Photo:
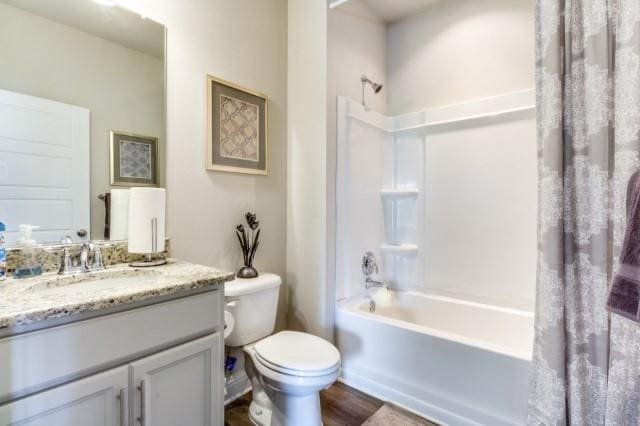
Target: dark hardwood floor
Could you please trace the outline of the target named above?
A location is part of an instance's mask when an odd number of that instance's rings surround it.
[[[337,382],[328,389],[321,392],[322,419],[324,426],[359,426],[378,410],[383,404],[383,402],[345,385],[340,382]],[[249,405],[251,401],[251,393],[249,392],[241,398],[228,405],[225,410],[225,426],[252,426],[248,416]]]
[[[320,392],[321,401],[323,424],[327,426],[359,426],[378,410],[385,403],[363,393],[340,382],[337,382],[327,390]]]

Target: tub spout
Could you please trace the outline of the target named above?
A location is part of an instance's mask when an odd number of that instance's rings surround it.
[[[365,289],[370,289],[376,287],[382,287],[386,289],[384,290],[388,290],[388,284],[384,281],[378,281],[374,280],[369,277],[367,277],[365,281]]]

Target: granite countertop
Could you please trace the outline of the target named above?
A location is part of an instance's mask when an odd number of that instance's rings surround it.
[[[134,268],[124,264],[111,266],[102,271],[66,276],[49,273],[37,277],[22,279],[8,278],[4,281],[0,281],[0,331],[13,327],[27,325],[47,320],[58,319],[84,313],[90,313],[131,303],[142,302],[148,299],[216,287],[233,278],[233,274],[213,268],[177,260],[169,259],[168,264],[156,267],[144,268]],[[127,282],[123,286],[122,279]]]

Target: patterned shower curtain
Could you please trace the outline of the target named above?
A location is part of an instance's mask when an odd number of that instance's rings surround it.
[[[640,425],[640,325],[612,314],[611,319],[605,310],[607,286],[617,265],[617,258],[624,235],[626,187],[629,178],[640,166],[640,0],[536,0],[536,77],[537,81],[539,184],[538,239],[539,243],[535,335],[528,419],[529,425]]]

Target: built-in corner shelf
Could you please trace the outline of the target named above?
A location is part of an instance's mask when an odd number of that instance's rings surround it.
[[[380,193],[383,198],[391,198],[395,199],[400,198],[416,198],[419,194],[419,190],[416,188],[399,188],[397,189],[382,189]]]
[[[388,253],[397,255],[410,256],[415,255],[419,252],[419,247],[414,244],[402,244],[398,245],[386,244],[382,244],[381,249],[383,253]]]

